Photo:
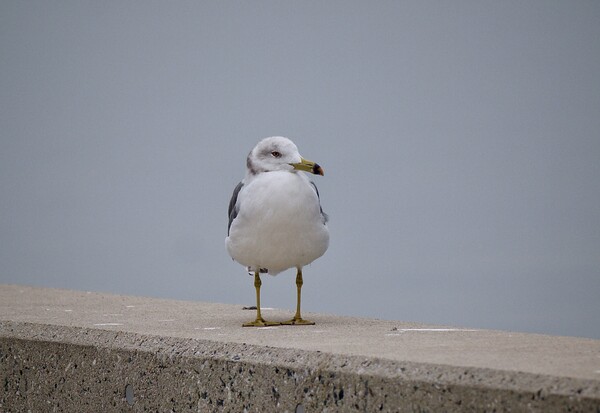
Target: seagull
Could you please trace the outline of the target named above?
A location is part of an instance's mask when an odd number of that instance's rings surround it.
[[[329,242],[329,232],[327,226],[327,216],[321,208],[319,193],[315,184],[309,180],[304,172],[323,176],[323,169],[319,165],[300,156],[297,146],[288,138],[276,136],[263,139],[249,153],[246,163],[247,169],[245,177],[235,188],[228,209],[229,216],[228,235],[225,240],[228,253],[237,262],[246,267],[249,273],[254,275],[254,284],[256,292],[256,320],[242,325],[246,327],[260,327],[276,325],[312,325],[315,323],[301,318],[301,290],[303,283],[302,268],[320,257],[326,252]],[[290,320],[282,322],[265,321],[261,315],[260,297],[261,273],[267,273],[273,276],[289,268],[296,268],[297,303],[295,316]]]

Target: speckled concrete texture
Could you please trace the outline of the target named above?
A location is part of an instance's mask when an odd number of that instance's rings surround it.
[[[596,340],[465,329],[310,314],[317,325],[300,327],[288,326],[259,329],[242,328],[240,324],[254,315],[238,306],[163,300],[17,286],[0,286],[0,411],[139,412],[245,412],[437,412],[472,411],[600,412],[600,341]],[[285,319],[290,315],[286,311],[266,310],[272,319]]]

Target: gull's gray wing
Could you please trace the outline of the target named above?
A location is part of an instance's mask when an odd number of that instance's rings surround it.
[[[328,215],[324,212],[320,203],[320,197],[318,189],[316,185],[313,181],[310,181],[310,182],[314,188],[315,191],[317,195],[319,201],[319,205],[321,214],[323,221],[324,224],[327,223],[328,219],[329,219]]]
[[[239,209],[236,206],[238,195],[240,191],[243,186],[243,182],[240,182],[235,188],[229,203],[228,214],[229,218],[228,227],[228,235],[229,237],[229,232],[231,225],[233,221],[236,217]]]

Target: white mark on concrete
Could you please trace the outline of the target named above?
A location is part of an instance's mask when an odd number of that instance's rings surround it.
[[[221,329],[221,327],[204,327],[203,330],[217,330]]]
[[[596,374],[600,374],[600,370],[597,370],[593,372]]]
[[[398,329],[393,331],[395,332],[384,334],[387,336],[398,336],[404,333],[409,332],[475,332],[479,330],[473,329],[468,329],[446,328],[407,328],[405,329]]]
[[[66,310],[63,311],[65,312],[71,312],[74,310],[70,309],[66,309]]]
[[[66,367],[64,371],[67,372],[69,369],[71,365],[71,362],[69,362]]]
[[[115,313],[106,313],[108,314],[103,314],[103,316],[123,316],[123,314]]]
[[[129,308],[133,308],[136,306],[134,305],[127,305],[124,307]]]
[[[95,358],[92,363],[93,366],[95,366],[97,362]]]
[[[265,327],[256,328],[253,330],[264,330],[277,329],[280,327],[274,326],[267,326]]]
[[[120,323],[97,323],[93,325],[96,326],[121,326],[124,324]]]

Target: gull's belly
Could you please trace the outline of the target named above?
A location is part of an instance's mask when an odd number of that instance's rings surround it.
[[[283,172],[271,172],[247,185],[239,195],[240,209],[231,227],[229,236],[226,241],[228,252],[240,264],[254,268],[267,268],[272,275],[292,267],[301,267],[310,263],[324,254],[328,247],[329,235],[321,216],[318,198],[310,183],[303,175]]]

